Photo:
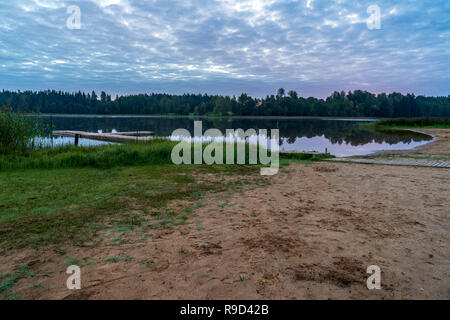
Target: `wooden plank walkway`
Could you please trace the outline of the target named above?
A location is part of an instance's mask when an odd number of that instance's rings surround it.
[[[329,153],[325,153],[313,151],[285,151],[283,150],[278,152],[280,153],[278,154],[283,155],[287,155],[304,154],[313,156],[322,155],[328,154]]]
[[[323,161],[340,162],[349,163],[372,164],[383,165],[404,166],[430,167],[443,168],[450,168],[450,161],[442,160],[433,160],[411,159],[376,159],[354,158],[336,158],[332,159],[327,159]]]
[[[148,131],[125,132],[107,133],[96,133],[80,131],[71,131],[64,130],[60,131],[52,131],[53,136],[71,137],[75,137],[75,144],[78,145],[78,138],[81,138],[94,140],[110,142],[127,142],[146,141],[150,139],[150,136],[154,136],[154,132]]]

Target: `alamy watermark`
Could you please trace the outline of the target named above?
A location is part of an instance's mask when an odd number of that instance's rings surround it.
[[[81,288],[81,271],[80,267],[75,265],[72,265],[67,268],[66,273],[70,275],[67,279],[66,283],[67,289],[72,290],[80,290]]]
[[[183,140],[174,147],[171,153],[172,162],[177,165],[184,164],[225,164],[229,165],[238,164],[259,164],[269,166],[260,169],[261,175],[270,176],[277,174],[279,169],[279,129],[270,129],[271,136],[269,138],[267,129],[260,129],[258,132],[254,129],[249,129],[245,131],[242,129],[227,129],[225,135],[218,129],[207,129],[203,135],[202,121],[194,121],[194,137],[187,129],[178,129],[172,132],[172,137]],[[211,141],[204,147],[205,141]],[[225,160],[224,157],[224,145],[225,147]]]
[[[367,12],[369,16],[366,21],[367,28],[370,30],[377,30],[381,29],[381,9],[377,4],[373,4],[367,8]],[[72,6],[67,7],[67,13],[69,16],[66,21],[67,28],[73,30],[77,29],[81,29],[81,11],[80,7],[75,5],[70,5]],[[308,1],[307,6],[308,8],[312,8],[312,1]]]
[[[377,5],[371,5],[367,8],[367,12],[370,16],[366,21],[367,28],[370,30],[377,30],[381,29],[381,10],[379,6]]]
[[[75,5],[72,5],[67,8],[67,13],[71,15],[67,18],[66,23],[67,28],[72,30],[77,29],[81,29],[81,8]]]
[[[372,265],[367,268],[367,273],[371,275],[368,278],[366,283],[369,290],[380,290],[381,288],[381,270],[379,266],[375,265]]]

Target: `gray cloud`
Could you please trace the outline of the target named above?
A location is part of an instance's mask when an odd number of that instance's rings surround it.
[[[56,0],[17,0],[0,4],[0,87],[10,89],[106,90],[112,93],[130,93],[146,91],[161,91],[174,93],[195,92],[238,94],[244,91],[257,96],[273,93],[279,86],[297,90],[303,95],[326,96],[334,90],[364,89],[375,92],[386,91],[397,91],[431,95],[448,95],[450,86],[450,5],[448,1],[378,1],[382,15],[380,30],[369,30],[366,25],[367,9],[373,1],[277,0],[216,0],[173,1],[101,0],[70,1]],[[82,15],[80,31],[66,28],[67,9],[71,5],[80,6]]]

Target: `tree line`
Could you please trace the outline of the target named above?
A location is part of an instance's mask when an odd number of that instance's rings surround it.
[[[412,94],[390,93],[373,94],[366,91],[358,90],[347,92],[335,92],[325,99],[319,99],[312,97],[306,98],[300,97],[298,93],[292,90],[286,93],[281,87],[275,95],[269,95],[262,99],[254,98],[244,93],[237,97],[201,94],[192,94],[174,95],[157,93],[116,96],[113,100],[111,96],[102,91],[99,96],[93,90],[91,93],[77,92],[72,93],[52,90],[40,91],[11,91],[3,90],[0,94],[0,107],[6,107],[13,111],[47,113],[64,114],[121,114],[144,115],[183,115],[254,116],[333,116],[356,117],[450,117],[450,97],[436,97],[416,96]]]

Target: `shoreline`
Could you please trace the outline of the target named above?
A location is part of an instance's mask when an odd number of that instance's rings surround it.
[[[372,154],[363,156],[359,156],[359,158],[387,157],[394,156],[409,156],[413,157],[418,156],[450,156],[450,149],[449,145],[450,139],[450,129],[400,129],[406,131],[410,131],[427,135],[432,137],[433,140],[423,145],[418,146],[414,148],[405,150],[384,150],[378,151]]]
[[[56,117],[62,117],[71,118],[75,117],[82,118],[187,118],[195,120],[196,119],[248,119],[287,120],[294,119],[292,120],[310,119],[325,120],[358,121],[364,121],[373,122],[378,120],[382,118],[366,117],[324,116],[219,116],[197,115],[193,116],[187,115],[148,115],[126,114],[107,114],[103,115],[99,114],[43,114],[25,113],[29,116]]]

